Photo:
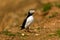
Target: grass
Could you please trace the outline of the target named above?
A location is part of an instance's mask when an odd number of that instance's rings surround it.
[[[59,8],[60,8],[60,3],[55,3],[55,6]]]
[[[57,36],[59,36],[60,38],[60,30],[59,28],[56,32]]]
[[[54,33],[52,34],[47,35],[50,37],[55,36],[57,35]]]
[[[12,33],[7,30],[5,30],[1,32],[2,34],[10,36],[14,36],[16,35]]]
[[[40,30],[42,28],[38,27],[37,30]]]
[[[16,35],[20,37],[21,35],[21,33],[17,32]]]
[[[45,12],[51,9],[52,5],[53,4],[48,3],[46,4],[44,4],[43,8],[43,12]]]
[[[59,13],[55,12],[53,13],[51,14],[53,15],[48,16],[48,18],[52,18],[57,16],[57,14]]]

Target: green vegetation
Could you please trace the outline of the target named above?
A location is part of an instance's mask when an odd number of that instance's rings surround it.
[[[37,30],[40,30],[42,28],[38,27]]]
[[[45,12],[51,9],[52,5],[53,4],[47,3],[49,4],[44,4],[43,8],[43,12]]]
[[[47,35],[51,37],[54,35],[52,34]]]
[[[21,35],[21,33],[17,32],[16,35],[20,37]]]
[[[57,36],[59,36],[60,38],[60,30],[59,28],[56,32]]]
[[[60,3],[55,3],[55,6],[59,8],[60,8]]]
[[[12,33],[7,30],[5,30],[0,33],[10,36],[14,36],[16,35]]]
[[[51,37],[54,36],[58,36],[54,33],[52,34],[47,35]]]

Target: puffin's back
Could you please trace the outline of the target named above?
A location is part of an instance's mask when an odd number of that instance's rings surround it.
[[[27,18],[23,21],[21,28],[21,30],[25,28],[25,26]]]

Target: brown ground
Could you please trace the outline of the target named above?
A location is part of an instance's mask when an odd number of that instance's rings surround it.
[[[49,10],[48,14],[45,16],[43,16],[43,12],[41,11],[42,3],[45,3],[43,4],[48,3],[52,3],[53,4],[55,2],[60,2],[60,0],[0,0],[0,40],[60,40],[60,37],[56,34],[56,30],[60,29],[60,8],[56,7],[57,6],[52,6],[51,10]],[[27,11],[31,8],[37,9],[36,10],[36,14],[34,14],[35,21],[34,22],[30,27],[30,31],[32,31],[32,33],[22,31],[21,29],[20,31],[20,27],[19,27],[22,23],[24,19],[27,15]],[[50,18],[48,17],[51,15],[53,15],[51,14],[55,12],[59,13],[54,17]],[[8,29],[9,32],[7,32]],[[23,34],[24,34],[24,35],[23,36]]]

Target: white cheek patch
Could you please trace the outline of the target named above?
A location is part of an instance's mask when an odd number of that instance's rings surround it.
[[[33,13],[35,12],[35,10],[31,10],[28,12]]]

